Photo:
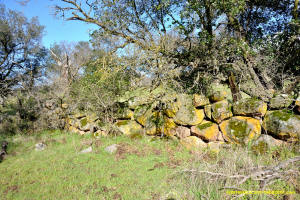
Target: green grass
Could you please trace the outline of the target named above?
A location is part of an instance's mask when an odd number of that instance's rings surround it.
[[[96,139],[89,136],[83,136],[57,131],[52,132],[45,132],[31,136],[14,136],[6,138],[10,143],[8,152],[9,154],[0,165],[0,199],[104,199],[108,200],[113,199],[184,199],[229,199],[233,196],[226,194],[226,190],[222,188],[232,185],[235,181],[229,180],[223,181],[212,178],[206,174],[190,173],[182,172],[186,170],[202,170],[227,174],[231,174],[244,171],[241,169],[262,165],[271,165],[296,155],[292,150],[287,147],[274,149],[266,154],[258,156],[241,147],[232,147],[228,149],[222,149],[218,155],[206,149],[200,152],[189,152],[175,141],[169,140],[152,139],[148,136],[140,139],[133,139],[123,136],[111,137]],[[300,186],[294,183],[300,180],[298,176],[296,180],[279,180],[264,189],[294,191]],[[260,183],[250,180],[239,187],[246,190],[259,190]],[[104,151],[104,148],[112,144],[119,144],[119,150],[114,154],[110,154]],[[268,195],[243,195],[243,199],[270,199]],[[34,145],[39,142],[43,142],[48,145],[45,151],[34,151]],[[93,153],[79,154],[81,150],[89,147],[92,142]],[[290,195],[296,199],[299,195]]]

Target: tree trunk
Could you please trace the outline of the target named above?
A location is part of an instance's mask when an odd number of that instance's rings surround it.
[[[233,101],[234,102],[236,102],[240,100],[241,98],[242,100],[242,96],[241,96],[239,88],[236,82],[235,76],[234,75],[232,71],[231,74],[229,77],[229,82],[232,95]]]

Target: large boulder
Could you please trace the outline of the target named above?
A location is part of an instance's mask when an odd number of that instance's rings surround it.
[[[212,122],[204,120],[201,124],[194,126],[191,127],[191,133],[195,135],[206,141],[216,141],[218,139],[219,131],[218,125]]]
[[[233,117],[228,120],[224,121],[219,125],[222,132],[225,140],[231,142],[231,143],[242,144],[246,144],[251,141],[256,139],[260,136],[261,132],[261,128],[260,121],[256,119],[248,117],[238,116],[234,117]]]
[[[226,100],[224,100],[215,103],[211,105],[211,116],[213,120],[219,124],[220,123],[225,119],[229,118],[233,116],[231,109],[232,107],[230,103]]]
[[[285,94],[281,94],[277,95],[270,100],[269,107],[273,109],[277,109],[286,108],[290,106],[293,102],[293,97],[291,95]]]
[[[233,104],[233,111],[234,115],[255,116],[263,116],[266,114],[267,110],[267,104],[261,100],[256,99],[252,98],[246,98],[248,99],[243,99],[238,101]]]
[[[284,110],[279,110],[275,111],[268,111],[263,122],[263,126],[266,132],[269,134],[273,135],[278,138],[289,141],[298,141],[300,137],[300,116],[289,112]]]
[[[193,98],[191,95],[183,94],[179,94],[177,98],[177,101],[168,107],[165,112],[169,117],[173,117],[174,122],[181,125],[195,125],[199,124],[203,121],[204,117],[204,111],[201,109],[196,109],[193,104]]]
[[[142,126],[135,121],[131,120],[122,120],[117,122],[114,124],[118,127],[119,131],[126,135],[132,135],[139,134],[143,134],[143,130]]]
[[[200,150],[207,147],[207,144],[199,138],[195,136],[188,136],[190,137],[186,137],[180,140],[180,143],[189,150]]]

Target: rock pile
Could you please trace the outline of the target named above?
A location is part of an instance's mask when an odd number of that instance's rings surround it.
[[[81,135],[88,134],[86,133],[91,133],[97,136],[105,136],[108,134],[107,133],[103,128],[103,126],[102,126],[98,116],[96,114],[92,113],[87,114],[85,113],[78,112],[78,113],[68,115],[68,116],[66,119],[66,125],[65,129],[69,130],[68,131],[77,133]]]

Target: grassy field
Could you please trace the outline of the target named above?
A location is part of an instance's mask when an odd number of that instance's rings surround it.
[[[30,136],[22,136],[18,135],[4,139],[9,141],[9,154],[0,165],[0,199],[103,199],[107,200],[114,199],[134,200],[159,199],[245,199],[300,199],[300,188],[298,172],[299,172],[299,163],[290,164],[286,170],[291,170],[291,173],[280,178],[262,188],[260,182],[250,179],[239,185],[240,181],[230,177],[237,174],[244,175],[249,174],[252,169],[262,166],[272,166],[284,160],[297,156],[295,147],[288,146],[275,148],[262,155],[256,155],[244,147],[233,146],[221,149],[219,153],[204,150],[199,152],[190,152],[184,149],[178,142],[170,140],[152,139],[148,137],[133,139],[121,136],[96,139],[90,136],[83,136],[57,131],[52,131]],[[295,194],[290,195],[256,194],[242,194],[234,195],[229,192],[239,190],[290,191]],[[105,147],[117,143],[119,147],[116,153],[110,154],[104,151]],[[34,145],[39,142],[44,142],[47,146],[44,151],[35,151]],[[78,152],[90,146],[94,149],[92,153],[82,154]]]

